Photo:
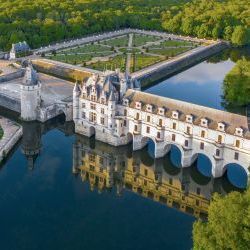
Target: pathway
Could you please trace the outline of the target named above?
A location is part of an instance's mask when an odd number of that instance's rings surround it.
[[[19,125],[12,121],[8,119],[1,116],[0,117],[0,125],[2,128],[4,132],[2,139],[0,139],[0,161],[5,157],[14,146],[21,137],[22,135],[22,129]]]
[[[130,75],[130,71],[131,59],[131,53],[129,52],[127,53],[126,64],[125,75],[126,77]],[[133,33],[132,33],[130,34],[129,34],[128,49],[128,50],[132,48],[133,42]]]

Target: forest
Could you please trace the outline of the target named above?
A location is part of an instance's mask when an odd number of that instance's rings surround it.
[[[250,61],[248,61],[243,57],[242,59],[237,61],[237,62],[233,68],[226,76],[224,80],[223,90],[224,94],[224,98],[227,103],[227,106],[234,105],[243,106],[249,104],[250,96]]]
[[[37,0],[33,1],[27,0],[0,0],[0,50],[10,50],[11,44],[21,41],[26,40],[32,48],[37,48],[55,42],[84,36],[90,34],[127,27],[155,30],[163,30],[174,33],[210,38],[221,38],[232,42],[233,44],[241,46],[250,43],[250,9],[249,0],[156,0],[89,0]]]

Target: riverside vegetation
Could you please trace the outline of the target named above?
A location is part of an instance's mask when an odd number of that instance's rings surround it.
[[[11,44],[24,40],[26,40],[31,47],[35,48],[62,40],[80,37],[89,34],[128,27],[155,30],[163,30],[188,35],[211,38],[222,38],[232,42],[234,45],[245,45],[250,43],[250,9],[249,0],[170,0],[125,0],[127,1],[115,0],[111,1],[107,0],[39,0],[34,1],[22,0],[11,0],[13,1],[0,0],[0,50],[10,50]]]

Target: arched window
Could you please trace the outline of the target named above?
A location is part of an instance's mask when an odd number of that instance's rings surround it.
[[[176,123],[173,123],[173,124],[172,128],[175,129],[176,129]]]
[[[136,119],[139,120],[140,114],[138,113],[136,113]]]
[[[187,134],[191,134],[191,129],[188,125],[186,131]]]
[[[150,122],[151,119],[150,118],[152,117],[148,116],[147,117],[147,122]]]
[[[127,109],[125,109],[124,112],[124,116],[127,116]]]

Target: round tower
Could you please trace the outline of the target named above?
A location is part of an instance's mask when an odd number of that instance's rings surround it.
[[[73,92],[73,120],[75,121],[79,119],[80,117],[80,97],[81,91],[78,81],[76,81]]]
[[[40,107],[41,99],[41,84],[38,78],[38,76],[31,63],[29,62],[27,68],[26,66],[26,70],[22,85],[21,86],[21,118],[26,121],[33,121],[37,119],[38,115],[38,111]]]

